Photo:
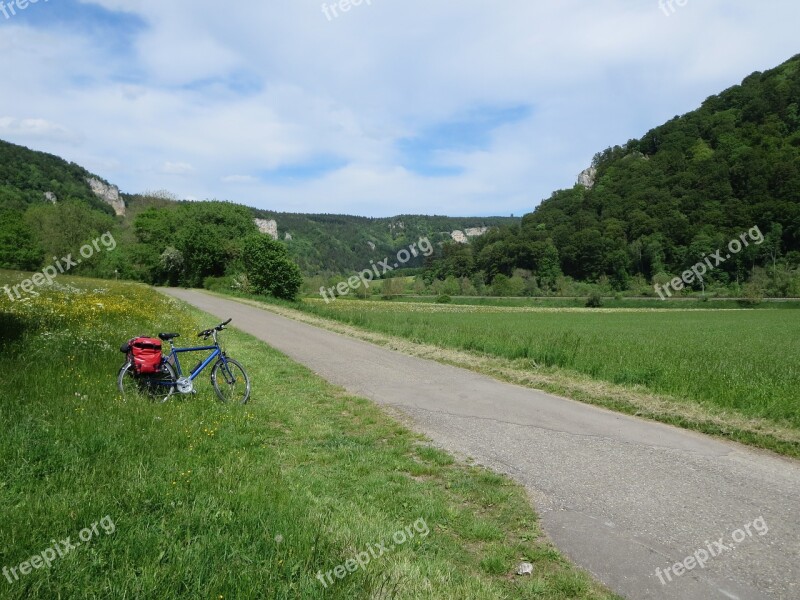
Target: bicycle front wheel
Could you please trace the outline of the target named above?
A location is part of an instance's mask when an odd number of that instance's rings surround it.
[[[251,390],[251,386],[249,378],[241,364],[234,360],[227,358],[218,361],[212,369],[211,378],[212,384],[217,395],[222,403],[235,403],[244,404],[248,402]]]
[[[125,362],[118,374],[118,389],[126,399],[131,398],[139,398],[162,403],[167,401],[175,391],[175,384],[177,376],[172,366],[167,363],[163,364],[159,373],[150,375],[136,375],[131,362]]]

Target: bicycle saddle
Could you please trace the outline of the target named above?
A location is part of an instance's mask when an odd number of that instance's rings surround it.
[[[180,334],[174,333],[159,333],[158,336],[161,340],[166,341],[167,341],[180,337]]]

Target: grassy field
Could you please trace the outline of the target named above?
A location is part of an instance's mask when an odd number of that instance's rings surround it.
[[[352,301],[340,300],[326,305],[323,301],[304,300],[302,310],[360,328],[427,344],[498,358],[532,373],[557,373],[576,376],[659,395],[686,407],[700,406],[715,414],[728,413],[798,432],[800,426],[800,311],[782,309],[768,310],[585,309],[447,305]],[[793,441],[788,446],[734,436],[732,437],[797,456],[800,445]],[[689,419],[671,418],[666,421],[696,427]],[[612,401],[602,403],[618,409]],[[712,432],[727,435],[724,430]]]
[[[243,407],[219,404],[208,381],[199,381],[199,396],[157,404],[125,401],[115,390],[115,374],[123,359],[117,347],[131,336],[167,330],[181,331],[189,343],[191,334],[216,322],[143,286],[62,277],[58,287],[23,303],[0,299],[0,408],[2,479],[0,483],[0,566],[8,569],[0,579],[0,597],[14,599],[91,598],[266,598],[506,598],[597,599],[613,597],[564,560],[544,539],[523,490],[505,478],[453,460],[361,398],[351,397],[249,336],[230,329],[221,336],[230,354],[246,366],[254,383],[251,403]],[[55,545],[66,554],[27,574],[19,567],[37,554],[49,559]],[[535,564],[533,577],[516,577],[512,572],[523,559]],[[0,272],[0,286],[20,277]],[[62,539],[81,544],[67,553]],[[363,567],[349,560],[361,556]]]

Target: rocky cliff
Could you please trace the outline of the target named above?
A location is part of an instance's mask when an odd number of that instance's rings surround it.
[[[99,198],[111,206],[114,210],[117,216],[125,216],[126,211],[125,202],[121,199],[118,187],[112,185],[106,184],[98,179],[91,177],[86,179],[93,193]]]

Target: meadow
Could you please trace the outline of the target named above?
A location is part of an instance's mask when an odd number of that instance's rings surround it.
[[[24,302],[0,298],[0,410],[2,479],[0,483],[0,567],[15,568],[69,536],[77,543],[81,531],[107,517],[114,524],[62,557],[15,580],[0,576],[0,597],[14,599],[91,598],[272,598],[499,598],[602,599],[614,597],[572,566],[545,540],[524,491],[508,479],[454,460],[365,400],[349,396],[262,343],[231,328],[220,337],[231,356],[243,362],[253,381],[253,395],[248,406],[219,404],[208,381],[199,380],[199,395],[158,404],[127,400],[115,391],[115,375],[123,360],[118,346],[131,336],[168,331],[182,332],[181,342],[190,343],[194,333],[217,321],[142,285],[61,277],[55,286]],[[416,535],[350,573],[351,559],[422,520],[428,533],[415,526]],[[347,564],[345,576],[324,586],[318,576]],[[533,576],[518,577],[512,574],[521,560],[534,563]],[[0,286],[21,279],[19,274],[0,271]]]
[[[341,300],[327,304],[319,300],[305,299],[301,309],[321,317],[408,340],[505,360],[529,372],[573,375],[667,397],[679,405],[703,407],[714,413],[733,413],[745,419],[766,421],[798,432],[800,426],[800,311],[783,308],[745,309],[609,308],[597,309],[352,301]],[[799,446],[786,453],[796,454]]]

